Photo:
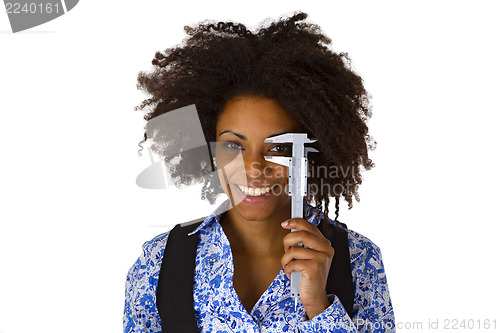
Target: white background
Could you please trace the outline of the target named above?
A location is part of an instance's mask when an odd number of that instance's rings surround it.
[[[176,45],[185,37],[183,27],[206,19],[239,21],[252,28],[266,18],[277,18],[301,9],[332,38],[334,51],[348,51],[356,71],[364,78],[367,90],[372,94],[373,116],[369,125],[379,147],[371,155],[377,167],[366,173],[360,190],[361,200],[350,212],[342,205],[341,220],[381,247],[397,322],[401,332],[444,332],[445,320],[476,320],[473,331],[490,333],[493,329],[478,329],[478,320],[495,320],[500,328],[498,278],[498,147],[500,53],[499,42],[499,6],[496,1],[328,1],[275,1],[82,1],[70,12],[52,22],[12,35],[6,13],[0,13],[0,135],[1,141],[0,278],[0,333],[50,332],[120,332],[126,272],[140,254],[142,243],[177,223],[209,214],[213,208],[199,199],[198,190],[145,190],[135,185],[135,178],[150,162],[147,154],[137,157],[137,143],[142,139],[143,115],[132,109],[146,97],[135,87],[138,71],[149,70],[155,52]],[[439,330],[428,329],[428,321],[438,321]]]

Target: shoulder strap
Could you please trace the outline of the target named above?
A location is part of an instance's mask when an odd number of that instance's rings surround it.
[[[328,294],[335,294],[340,300],[344,308],[351,318],[353,318],[354,292],[354,288],[350,260],[350,255],[348,241],[348,233],[340,227],[328,224],[333,231],[333,238],[328,237],[335,251],[328,277],[326,290]],[[347,229],[346,225],[338,221],[335,223],[339,223]]]
[[[198,235],[188,236],[188,234],[196,229],[202,222],[205,218],[186,223],[176,225],[169,233],[160,270],[156,295],[156,304],[161,319],[162,333],[199,333],[195,318],[193,292],[196,253],[198,241]]]
[[[177,225],[170,231],[165,249],[158,282],[156,304],[161,319],[162,333],[180,332],[191,333],[199,333],[195,318],[193,292],[195,264],[198,236],[188,237],[189,233],[196,229],[205,218],[197,221],[189,222],[187,226]],[[348,238],[347,232],[341,228],[329,224],[333,231],[333,237],[328,237],[331,242],[335,252],[330,269],[326,289],[328,294],[335,294],[340,300],[344,308],[351,318],[353,318],[354,290],[350,261]],[[336,221],[341,224],[347,229],[346,225]]]

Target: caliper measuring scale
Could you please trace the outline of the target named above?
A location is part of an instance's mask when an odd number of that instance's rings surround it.
[[[307,195],[307,179],[308,165],[307,154],[310,152],[319,152],[316,149],[303,146],[306,144],[317,142],[313,139],[308,139],[306,133],[286,133],[265,139],[264,142],[269,143],[285,143],[292,144],[292,157],[280,156],[264,156],[264,160],[274,163],[289,167],[288,168],[289,181],[287,194],[291,197],[291,218],[304,218],[303,211],[303,203],[304,199]],[[291,296],[294,300],[295,312],[297,308],[297,303],[300,297],[301,272],[297,271],[291,271]],[[291,232],[296,232],[298,229],[292,229]],[[303,246],[301,243],[293,246]]]

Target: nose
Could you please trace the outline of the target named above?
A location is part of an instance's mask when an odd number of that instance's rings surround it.
[[[269,169],[272,168],[261,153],[256,153],[254,154],[248,155],[244,157],[245,169],[246,175],[248,180],[260,180],[265,181],[266,175],[269,177]]]
[[[250,156],[245,156],[244,159],[245,169],[246,175],[248,179],[257,179],[262,177],[263,175],[265,165],[263,164],[266,162],[264,158],[258,154],[253,154]]]
[[[264,157],[265,155],[261,153],[257,153],[249,155],[243,157],[245,166],[245,170],[246,176],[249,182],[253,181],[257,181],[260,183],[269,184],[274,182],[273,178],[281,176],[277,175],[286,171],[282,170],[282,166],[268,161]]]

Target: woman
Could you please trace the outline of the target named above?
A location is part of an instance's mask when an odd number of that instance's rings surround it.
[[[253,33],[240,24],[229,22],[209,23],[185,28],[190,37],[180,46],[156,54],[154,72],[138,74],[139,87],[152,95],[138,109],[150,109],[144,119],[149,120],[184,106],[195,103],[207,142],[216,142],[215,157],[207,161],[195,160],[200,155],[186,150],[178,156],[164,156],[171,174],[179,184],[188,184],[205,174],[202,197],[213,203],[219,193],[224,192],[230,198],[209,216],[182,233],[178,227],[144,244],[143,253],[130,270],[127,279],[124,324],[124,332],[180,332],[190,325],[202,332],[394,332],[394,317],[380,251],[370,240],[328,217],[329,197],[335,197],[338,217],[338,199],[343,196],[351,209],[353,196],[359,201],[357,190],[361,182],[360,168],[369,169],[374,166],[367,153],[374,146],[366,125],[367,118],[371,116],[367,95],[360,77],[350,70],[348,55],[334,53],[328,47],[330,41],[316,25],[304,22],[307,14],[299,13],[292,17],[272,23]],[[289,145],[266,143],[265,139],[281,133],[307,133],[309,138],[317,139],[318,153],[309,154],[308,198],[304,208],[304,218],[290,219],[291,201],[285,190],[288,180],[287,168],[266,160],[264,156],[290,156]],[[301,272],[300,301],[296,309],[290,294],[290,275],[293,270]],[[169,144],[163,136],[152,131],[144,139],[150,139],[157,153]],[[190,258],[183,246],[192,240],[195,251]],[[187,297],[178,290],[186,282]],[[177,278],[171,275],[180,270],[186,271]],[[347,269],[342,271],[341,261],[347,262]],[[191,260],[192,266],[179,268]],[[342,249],[342,236],[345,240],[345,253]],[[210,173],[217,164],[217,173]],[[307,247],[295,247],[299,242]]]

